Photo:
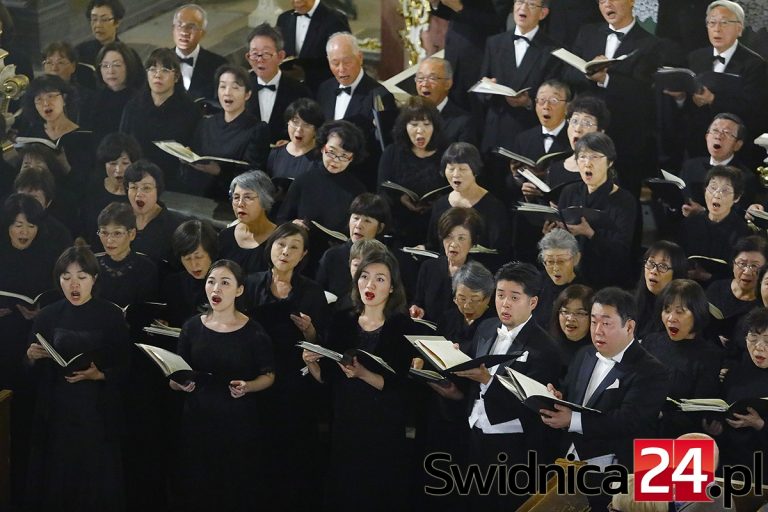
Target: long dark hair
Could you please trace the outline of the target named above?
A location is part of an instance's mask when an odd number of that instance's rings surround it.
[[[405,312],[406,302],[405,290],[401,278],[398,261],[388,249],[387,251],[374,251],[364,256],[358,267],[353,279],[351,294],[352,302],[356,313],[361,314],[364,309],[364,304],[360,296],[359,288],[357,284],[363,271],[368,265],[379,263],[385,265],[390,271],[392,291],[388,299],[384,309],[385,318],[390,318],[393,314]]]

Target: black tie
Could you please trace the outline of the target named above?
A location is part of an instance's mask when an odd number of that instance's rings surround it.
[[[612,34],[615,35],[618,39],[620,42],[624,38],[626,34],[622,32],[616,31],[609,29],[608,30],[608,35]]]
[[[514,34],[513,36],[513,40],[517,41],[518,40],[524,41],[526,43],[530,45],[530,40],[526,37],[522,35]]]
[[[548,133],[542,133],[542,138],[545,140],[549,138],[550,140],[551,138],[554,142],[555,137],[556,139],[555,135]]]
[[[299,13],[295,11],[293,13],[296,18],[301,17],[303,16],[309,18],[307,19],[311,19],[311,16],[307,13]]]
[[[257,92],[263,89],[267,89],[272,91],[275,92],[277,87],[273,84],[269,85],[263,84],[257,84],[256,86],[256,90]]]
[[[352,91],[352,87],[350,86],[346,86],[348,87],[342,87],[338,88],[336,94],[337,96],[343,93],[349,94],[351,97]]]
[[[713,62],[717,62],[718,61],[724,65],[726,64],[726,58],[721,55],[717,55],[713,57]]]
[[[189,57],[185,58],[179,57],[179,62],[182,64],[186,64],[190,66],[194,66],[194,57]]]

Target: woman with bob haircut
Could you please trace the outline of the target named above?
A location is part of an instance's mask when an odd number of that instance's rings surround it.
[[[460,349],[466,353],[470,348],[475,331],[482,321],[495,316],[495,308],[491,305],[495,290],[495,282],[492,273],[480,263],[469,260],[453,274],[451,280],[454,306],[446,308],[437,320],[438,327],[437,331],[447,338],[460,345]]]
[[[644,254],[642,259],[643,275],[638,282],[635,293],[638,315],[635,332],[635,336],[642,340],[645,335],[663,330],[663,324],[658,317],[657,299],[666,286],[674,279],[684,279],[687,275],[688,260],[682,248],[676,243],[664,240],[658,240],[649,247]]]
[[[328,463],[325,510],[346,510],[350,503],[369,503],[372,510],[405,510],[408,492],[392,492],[407,489],[408,473],[404,432],[408,394],[407,377],[412,357],[417,355],[403,335],[423,332],[405,313],[405,291],[401,282],[397,260],[390,252],[373,251],[361,261],[353,279],[356,285],[351,294],[354,307],[352,311],[337,312],[333,317],[323,345],[349,356],[340,364],[305,349],[303,359],[315,380],[330,386],[334,405],[330,459]],[[357,355],[357,350],[364,350],[383,359],[395,372],[387,370]]]
[[[671,375],[671,386],[668,396],[677,400],[683,398],[710,398],[718,396],[719,388],[718,378],[723,354],[704,334],[709,320],[709,311],[707,298],[701,286],[694,281],[687,279],[675,279],[668,284],[661,293],[657,302],[657,313],[664,327],[664,331],[647,334],[642,341],[642,346],[666,366]],[[698,430],[700,417],[680,411],[670,404],[663,413],[659,427],[659,436],[673,438],[685,433]]]
[[[553,326],[549,324],[552,314],[553,302],[562,291],[572,284],[584,283],[576,271],[580,263],[581,255],[578,243],[574,236],[564,229],[557,228],[544,235],[538,244],[539,252],[538,258],[548,277],[544,279],[542,289],[538,294],[539,300],[537,306],[533,312],[533,316],[539,325],[546,330],[550,330]]]
[[[126,104],[120,126],[120,131],[133,136],[140,144],[143,155],[163,170],[165,181],[171,190],[178,190],[179,160],[155,146],[154,141],[163,140],[172,140],[189,147],[197,125],[201,118],[201,110],[187,94],[181,82],[181,72],[179,60],[174,51],[166,48],[158,48],[151,53],[145,62],[146,81],[142,89]]]
[[[77,245],[66,250],[55,263],[53,274],[65,298],[44,308],[35,319],[26,355],[33,367],[37,388],[36,407],[32,430],[27,494],[28,510],[126,510],[121,454],[122,410],[122,385],[127,376],[130,362],[130,342],[128,328],[121,310],[111,302],[93,296],[99,268],[96,258],[87,247]],[[82,353],[69,367],[63,368],[56,363],[37,338],[38,333],[67,361]]]
[[[270,141],[268,125],[246,110],[246,104],[252,93],[250,79],[242,67],[225,64],[216,69],[215,77],[218,99],[223,110],[201,120],[198,124],[191,142],[190,147],[196,154],[225,158],[247,162],[249,169],[266,170]],[[244,170],[243,165],[215,161],[211,160],[192,164],[182,164],[180,172],[183,191],[191,194],[220,200],[226,197],[227,187],[235,176]]]
[[[290,104],[284,114],[284,119],[287,124],[289,143],[273,148],[270,152],[267,163],[266,171],[273,178],[295,178],[309,171],[317,157],[315,153],[317,132],[325,120],[321,107],[317,102],[309,98],[299,98]]]
[[[553,303],[551,315],[549,332],[560,348],[566,365],[572,360],[578,350],[585,346],[592,346],[590,327],[590,311],[594,289],[581,284],[572,284],[561,291]]]

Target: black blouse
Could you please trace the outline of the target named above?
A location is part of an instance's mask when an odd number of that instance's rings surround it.
[[[131,245],[132,249],[136,252],[142,253],[150,257],[156,264],[162,261],[171,261],[172,257],[172,236],[175,230],[185,219],[174,212],[171,212],[163,206],[161,212],[141,230],[137,230],[137,235]]]
[[[156,264],[148,257],[131,251],[122,261],[115,261],[105,253],[96,254],[100,267],[99,280],[99,294],[101,298],[108,300],[122,307],[132,304],[148,301],[156,298],[158,286],[158,273]]]
[[[506,254],[511,242],[511,229],[507,209],[501,201],[489,192],[471,207],[479,213],[484,222],[484,229],[475,243],[498,250],[501,255]],[[442,250],[442,245],[437,232],[437,226],[440,216],[451,207],[448,196],[446,195],[437,200],[433,205],[429,224],[427,240],[427,248],[434,250]]]
[[[98,145],[105,136],[119,131],[120,125],[123,115],[124,109],[136,92],[135,89],[128,87],[119,91],[114,91],[106,87],[102,87],[94,95],[89,106],[90,108],[90,121],[89,126],[93,133],[94,147],[98,147]]]
[[[272,177],[296,178],[310,170],[316,160],[310,156],[312,152],[296,157],[290,154],[287,150],[287,144],[272,149],[269,154],[266,169],[268,174]]]
[[[417,283],[412,303],[424,309],[424,318],[433,321],[437,321],[440,315],[453,304],[452,277],[449,272],[447,258],[442,254],[437,258],[431,258],[423,262],[418,273]]]
[[[734,209],[721,221],[716,223],[710,220],[706,211],[688,217],[683,219],[678,240],[688,256],[698,255],[730,261],[732,248],[738,239],[750,235],[751,233],[742,215]],[[719,273],[713,274],[712,280],[729,277],[731,270],[731,265],[726,265]]]
[[[191,317],[204,311],[208,304],[208,300],[205,291],[205,279],[196,279],[185,270],[168,275],[163,283],[161,291],[161,298],[167,305],[167,320],[171,326],[180,327]]]
[[[229,259],[238,263],[246,274],[250,274],[267,270],[267,258],[270,256],[265,254],[263,242],[254,248],[250,249],[243,248],[238,245],[235,236],[236,225],[224,229],[219,234],[218,240],[219,244],[219,258],[225,259]]]

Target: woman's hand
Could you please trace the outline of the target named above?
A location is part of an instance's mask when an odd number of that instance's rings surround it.
[[[425,310],[422,308],[416,305],[412,305],[409,309],[409,314],[411,318],[419,319],[423,318],[425,314]]]
[[[275,142],[274,147],[277,148],[285,145],[289,143],[291,141],[283,139],[282,139]]]
[[[698,265],[693,268],[688,270],[688,278],[693,280],[700,281],[704,281],[704,282],[708,281],[712,278],[712,274],[708,272],[704,269]]]
[[[713,436],[719,436],[723,431],[723,424],[717,420],[713,420],[709,423],[706,419],[702,419],[702,427],[705,432]]]
[[[200,162],[194,163],[189,165],[195,169],[202,172],[212,175],[217,176],[221,173],[221,167],[217,162],[213,161],[208,161],[204,163]]]
[[[303,334],[307,341],[313,342],[316,340],[317,334],[312,322],[312,320],[310,316],[300,312],[298,315],[291,314],[290,317],[293,322],[296,326]]]
[[[566,228],[565,224],[560,221],[545,221],[542,231],[543,234],[547,234],[555,228],[566,229]]]
[[[318,362],[323,356],[319,354],[309,351],[305,349],[302,353],[302,358],[305,364],[309,365],[312,364],[318,364]]]
[[[702,86],[700,90],[692,95],[692,99],[694,103],[697,107],[700,107],[711,104],[715,98],[714,94],[706,87]]]
[[[569,231],[575,236],[584,236],[590,239],[594,236],[595,232],[594,230],[588,222],[585,217],[581,217],[581,222],[578,224],[567,224],[566,226]]]
[[[733,415],[735,419],[726,418],[726,422],[733,428],[752,428],[757,431],[763,430],[765,423],[757,411],[751,407],[747,407],[747,414],[742,414],[734,413]]]
[[[353,357],[351,363],[347,364],[337,363],[348,378],[358,378],[362,379],[371,373],[365,366],[358,362],[357,357]]]
[[[56,154],[56,159],[61,165],[65,174],[68,174],[71,170],[71,166],[67,158],[65,151],[62,146]]]
[[[418,357],[414,357],[411,362],[411,368],[418,369],[423,369],[424,365],[424,361],[423,359]]]
[[[230,395],[234,398],[239,398],[243,396],[250,391],[249,387],[247,382],[243,380],[232,380],[229,384]]]
[[[35,318],[40,311],[40,306],[38,305],[32,308],[28,308],[19,304],[15,305],[21,314],[26,320],[31,320]]]
[[[69,376],[65,376],[65,380],[69,383],[74,383],[86,380],[105,380],[105,375],[97,368],[93,362],[92,362],[86,370],[76,371]]]
[[[700,204],[692,200],[689,200],[688,203],[682,205],[681,213],[684,217],[688,217],[705,211],[705,208]]]
[[[762,204],[758,203],[754,203],[750,205],[749,205],[747,209],[747,211],[752,210],[761,211],[765,211],[765,210]],[[753,221],[754,217],[750,214],[749,213],[745,213],[745,219],[749,221]]]
[[[400,199],[401,203],[409,210],[419,214],[420,214],[432,208],[430,205],[416,203],[406,194],[401,194]]]
[[[663,94],[670,96],[677,102],[683,102],[685,101],[687,97],[687,93],[686,92],[676,91],[672,91],[667,89],[663,89]]]
[[[35,342],[28,347],[27,354],[28,359],[33,360],[37,360],[43,358],[51,358],[51,356],[45,349],[41,344]]]
[[[486,368],[484,364],[481,364],[479,367],[461,371],[454,372],[455,375],[469,379],[479,383],[486,384],[491,380],[492,376]]]
[[[310,227],[309,222],[308,222],[303,219],[293,219],[292,223],[300,226],[309,231]]]
[[[0,308],[0,318],[10,315],[12,313],[12,309],[8,308]]]
[[[195,390],[195,381],[189,381],[185,384],[181,384],[173,380],[169,380],[169,384],[170,388],[176,391],[181,391],[185,392],[190,393]]]

